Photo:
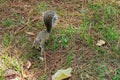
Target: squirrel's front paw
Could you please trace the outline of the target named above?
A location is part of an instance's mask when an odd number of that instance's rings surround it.
[[[39,49],[41,52],[41,54],[44,50],[43,45],[42,47],[40,44]]]

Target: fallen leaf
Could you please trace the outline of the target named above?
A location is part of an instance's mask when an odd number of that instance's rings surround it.
[[[52,76],[52,80],[61,80],[71,77],[71,74],[72,68],[70,68],[63,70],[59,70]]]
[[[99,46],[101,46],[105,44],[105,41],[103,40],[99,40],[96,45]]]
[[[120,5],[120,1],[116,1],[116,3],[119,7]]]
[[[29,69],[31,69],[29,68],[33,65],[32,64],[28,59],[28,61],[24,63],[23,67]]]
[[[30,61],[27,61],[26,66],[28,69],[30,68],[32,64],[31,63]]]
[[[12,80],[21,80],[17,78],[13,78],[15,79],[9,79]]]
[[[22,73],[23,77],[23,78],[27,78],[29,75],[30,74],[28,70],[26,68],[25,71],[24,69]]]
[[[26,34],[34,36],[32,35],[36,35],[32,32],[26,32]]]
[[[4,74],[5,80],[21,80],[20,74],[14,70],[8,69],[10,70],[6,70]]]

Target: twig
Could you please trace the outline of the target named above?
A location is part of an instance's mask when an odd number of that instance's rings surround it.
[[[52,59],[54,58],[48,54],[45,55],[47,55]]]
[[[44,69],[46,74],[47,68],[46,57],[46,53],[45,52],[43,53],[44,57],[45,68]]]

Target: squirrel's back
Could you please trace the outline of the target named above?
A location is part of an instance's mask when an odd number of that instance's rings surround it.
[[[49,36],[49,33],[45,30],[43,30],[39,32],[33,43],[33,47],[36,47],[34,48],[39,49],[40,46],[44,46],[45,41],[48,40]]]

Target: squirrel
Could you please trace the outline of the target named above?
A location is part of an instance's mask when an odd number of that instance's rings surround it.
[[[41,52],[44,51],[44,45],[47,39],[48,41],[50,33],[58,18],[56,13],[53,11],[46,11],[43,15],[43,21],[46,28],[45,30],[40,31],[37,35],[37,36],[34,41],[32,47],[33,48],[34,48],[41,51]]]

